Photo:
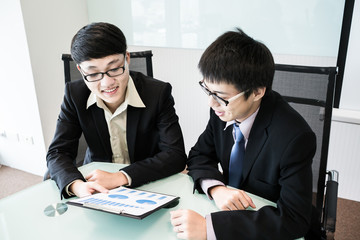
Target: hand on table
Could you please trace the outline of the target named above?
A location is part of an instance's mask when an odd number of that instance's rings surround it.
[[[177,233],[177,237],[180,239],[199,240],[205,240],[206,238],[206,221],[204,217],[194,211],[190,210],[185,210],[182,209],[173,211],[170,212],[171,216],[171,224],[174,226],[173,231]]]
[[[214,186],[216,187],[212,187],[209,191],[210,194],[214,200],[218,208],[222,210],[243,210],[249,207],[256,208],[256,207],[252,200],[243,190],[226,188],[228,187],[225,186]]]
[[[76,195],[78,197],[83,197],[91,195],[96,192],[108,193],[108,189],[105,188],[99,184],[95,182],[84,182],[81,180],[76,180],[70,185],[69,190],[69,191]]]
[[[125,175],[121,171],[113,173],[108,172],[97,169],[93,171],[88,175],[84,178],[89,182],[93,182],[98,184],[108,189],[111,189],[128,184],[128,181]]]
[[[82,180],[76,180],[69,186],[69,191],[79,197],[83,197],[91,195],[97,192],[107,193],[111,189],[124,185],[128,185],[128,181],[125,175],[121,172],[117,172],[113,173],[103,171],[98,169],[91,172],[86,178],[87,182],[83,182]]]

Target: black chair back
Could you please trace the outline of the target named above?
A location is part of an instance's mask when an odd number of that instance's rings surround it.
[[[337,72],[335,67],[316,67],[291,65],[275,64],[275,74],[273,84],[273,89],[281,94],[289,103],[293,108],[299,112],[308,123],[317,136],[317,149],[314,157],[312,166],[313,172],[313,180],[314,204],[319,213],[324,214],[324,200],[326,181],[328,153],[330,133],[334,94],[335,79]]]

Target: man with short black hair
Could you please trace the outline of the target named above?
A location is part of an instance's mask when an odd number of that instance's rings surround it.
[[[294,239],[305,236],[309,229],[312,210],[312,161],[316,148],[316,137],[306,121],[276,92],[271,89],[274,73],[274,61],[270,50],[263,44],[253,39],[239,29],[222,34],[204,51],[199,63],[199,68],[204,78],[199,82],[200,86],[209,97],[210,118],[205,130],[189,153],[187,164],[189,172],[194,181],[194,189],[209,196],[222,211],[212,213],[204,217],[191,210],[178,210],[171,212],[171,222],[178,237],[182,239]],[[277,203],[277,207],[265,206],[255,211],[244,209],[256,207],[246,191]],[[221,164],[221,170],[217,167]]]
[[[184,149],[183,137],[174,108],[174,100],[171,94],[171,85],[144,75],[138,72],[129,71],[130,59],[125,37],[120,29],[110,23],[92,23],[79,30],[72,40],[71,49],[71,55],[84,79],[66,83],[64,98],[57,123],[55,135],[47,154],[47,164],[50,171],[51,178],[55,180],[63,196],[68,197],[75,195],[81,197],[97,192],[106,192],[110,189],[124,185],[134,187],[180,172],[185,168],[186,156]],[[117,172],[111,173],[97,169],[84,178],[74,163],[76,157],[79,138],[83,132],[88,146],[84,160],[84,164],[96,161],[130,164]]]

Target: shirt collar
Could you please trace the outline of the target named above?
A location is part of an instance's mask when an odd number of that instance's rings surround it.
[[[131,106],[136,107],[142,108],[146,107],[142,101],[137,91],[132,78],[130,75],[125,95],[125,98],[124,103]],[[87,101],[87,104],[86,109],[87,109],[92,105],[96,103],[98,107],[103,108],[107,108],[104,103],[102,99],[98,97],[92,92],[91,92]]]
[[[249,138],[250,131],[254,122],[255,119],[258,113],[259,109],[259,107],[255,112],[243,121],[244,122],[239,123],[234,120],[227,122],[225,127],[224,130],[226,130],[228,126],[232,125],[235,123],[237,123],[238,124],[241,131],[243,135],[246,140]]]
[[[136,89],[135,85],[131,76],[129,76],[128,88],[127,89],[126,97],[128,100],[128,105],[130,105],[134,107],[137,107],[142,108],[146,107],[140,97]]]

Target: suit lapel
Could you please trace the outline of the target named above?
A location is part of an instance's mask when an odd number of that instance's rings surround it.
[[[134,161],[134,158],[136,138],[137,133],[138,125],[140,118],[141,109],[132,107],[133,106],[128,106],[127,111],[127,123],[126,127],[127,141],[129,155],[131,163],[135,162]]]
[[[246,147],[243,166],[243,175],[242,180],[245,180],[250,172],[251,169],[263,147],[268,137],[267,133],[265,128],[259,126],[254,129],[254,125],[253,128],[250,133],[249,140]]]
[[[140,121],[141,115],[143,108],[138,108],[128,105],[127,109],[127,113],[126,136],[127,140],[128,150],[130,161],[132,164],[135,160],[135,155],[136,139],[139,121]],[[140,97],[146,106],[143,95],[146,94],[146,91],[143,91],[143,85],[142,83],[143,79],[135,72],[130,72],[133,82],[138,93]]]
[[[272,93],[270,93],[270,96],[264,97],[257,116],[256,117],[254,123],[250,132],[249,139],[246,147],[243,166],[243,173],[242,182],[246,179],[250,172],[252,167],[266,142],[268,138],[267,128],[270,124],[272,117],[274,105],[274,98]]]
[[[110,137],[108,127],[105,118],[104,114],[103,109],[100,108],[95,105],[97,104],[93,104],[89,109],[91,111],[94,122],[94,124],[98,133],[98,136],[100,136],[101,142],[111,162],[112,158],[112,152],[110,142]]]

